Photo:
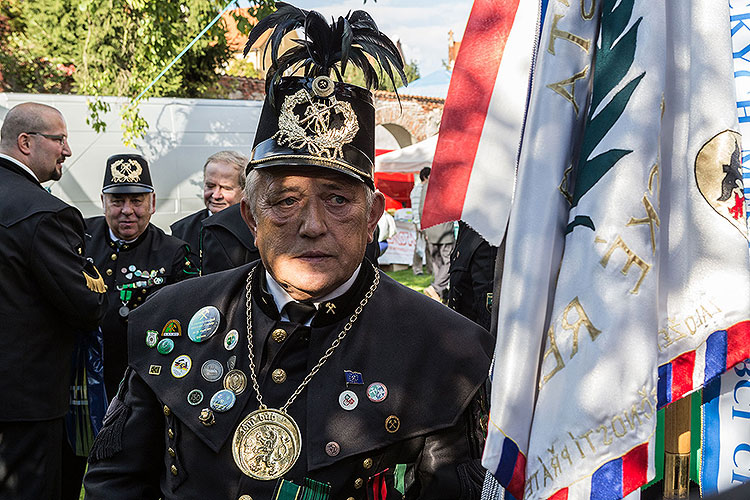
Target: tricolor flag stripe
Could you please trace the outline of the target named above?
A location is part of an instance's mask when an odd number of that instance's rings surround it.
[[[617,458],[606,463],[594,472],[591,479],[591,500],[618,500],[622,498],[622,458]]]
[[[657,405],[659,409],[671,402],[672,392],[671,385],[672,387],[672,367],[671,362],[663,365],[659,366],[658,371],[657,396]]]
[[[442,207],[442,213],[437,217],[448,217],[451,221],[460,219],[466,192],[503,54],[520,0],[497,2],[493,0],[479,0],[474,3],[467,25],[459,54],[456,61],[450,83],[440,134],[435,156],[435,163],[447,168],[435,168],[430,185],[442,184],[452,186],[453,190],[431,190],[431,205],[425,205],[423,219],[429,219],[432,210]],[[462,103],[460,109],[452,107],[454,101]],[[487,26],[495,26],[496,29],[488,30]],[[480,52],[484,57],[475,57]]]
[[[567,500],[568,498],[568,488],[564,488],[560,490],[559,490],[551,496],[550,496],[548,500]]]
[[[726,368],[727,352],[727,331],[721,330],[713,333],[707,338],[706,344],[704,384],[710,380],[724,372]]]
[[[741,361],[750,357],[750,321],[746,320],[735,324],[725,330],[717,330],[709,335],[705,344],[694,350],[686,352],[675,358],[671,362],[661,365],[658,370],[657,399],[659,409],[700,387],[701,383],[707,383]]]
[[[513,189],[515,172],[529,89],[529,80],[538,22],[539,11],[538,2],[475,0],[453,72],[445,105],[421,222],[423,228],[442,222],[463,219],[494,245],[499,244],[505,231]]]
[[[496,471],[494,475],[500,484],[507,485],[507,491],[517,498],[523,498],[525,475],[525,465],[526,461],[525,456],[520,452],[516,443],[512,440],[506,437],[503,443],[501,457]]]
[[[750,353],[750,321],[742,321],[732,326],[727,329],[727,352],[729,353],[726,360],[726,369],[731,367],[749,357]]]
[[[634,491],[647,482],[647,477],[649,454],[649,448],[647,442],[636,447],[623,456],[622,461],[623,476],[622,491],[624,497]]]
[[[679,356],[672,361],[672,395],[671,400],[675,401],[693,390],[693,374],[695,366],[695,351],[689,351]]]

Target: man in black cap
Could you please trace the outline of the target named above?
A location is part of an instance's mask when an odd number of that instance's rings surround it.
[[[259,249],[261,262],[170,286],[138,309],[131,319],[129,332],[130,368],[92,450],[85,484],[88,500],[131,498],[294,499],[479,498],[484,471],[479,464],[483,432],[479,423],[492,343],[488,333],[467,319],[382,274],[363,255],[386,202],[373,185],[374,110],[369,90],[331,80],[332,64],[346,65],[346,56],[365,67],[366,77],[375,73],[362,49],[363,45],[401,72],[399,52],[364,11],[355,11],[328,26],[323,16],[278,2],[279,10],[259,23],[251,33],[249,43],[273,26],[272,53],[285,32],[305,25],[304,50],[279,57],[269,73],[269,89],[256,136],[241,210]],[[173,317],[187,323],[187,337],[177,338],[168,354],[150,346],[148,334]],[[277,78],[287,66],[311,55],[307,76]]]
[[[173,236],[177,237],[187,242],[191,251],[196,257],[195,261],[200,262],[201,250],[201,234],[202,222],[206,220],[211,216],[239,203],[245,186],[245,179],[244,170],[248,162],[248,158],[240,153],[233,151],[220,151],[209,157],[203,167],[203,200],[206,207],[175,222],[170,227]]]
[[[71,358],[76,336],[96,328],[106,306],[105,285],[97,269],[85,259],[84,222],[80,212],[46,191],[40,183],[61,178],[63,162],[71,155],[64,118],[55,108],[37,103],[24,103],[14,107],[5,116],[0,133],[0,289],[0,338],[3,346],[0,350],[0,393],[5,406],[0,413],[0,499],[60,499],[62,446],[64,437],[63,417],[68,410]]]
[[[108,287],[109,307],[101,325],[104,342],[104,378],[108,398],[113,398],[127,365],[127,348],[126,335],[129,314],[152,293],[166,285],[197,275],[197,267],[191,259],[186,242],[166,234],[149,222],[155,210],[155,195],[148,164],[142,156],[135,154],[118,154],[110,157],[107,161],[101,198],[105,215],[86,219],[87,232],[92,236],[87,250],[100,270]],[[170,333],[179,335],[179,330]]]

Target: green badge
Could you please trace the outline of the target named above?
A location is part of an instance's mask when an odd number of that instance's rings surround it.
[[[150,348],[152,348],[156,346],[158,341],[158,332],[154,330],[147,330],[146,335],[146,345]]]
[[[157,348],[158,352],[165,355],[171,353],[174,348],[174,341],[171,339],[163,339],[158,342]]]

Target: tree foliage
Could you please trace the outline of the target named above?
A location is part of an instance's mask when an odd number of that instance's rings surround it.
[[[0,70],[4,89],[19,92],[60,92],[71,90],[76,93],[94,96],[123,96],[133,99],[154,80],[164,68],[226,6],[227,0],[184,0],[176,1],[136,0],[4,0],[0,4]],[[164,96],[201,97],[216,86],[219,76],[216,70],[232,57],[227,45],[224,24],[220,21],[212,26],[143,97]],[[136,104],[122,109],[120,113],[125,122],[125,141],[129,142],[145,133],[147,125],[140,116]],[[109,111],[109,104],[96,98],[90,105],[89,123],[97,130],[103,130],[102,114]],[[257,0],[252,13],[261,15],[270,8],[274,0]]]

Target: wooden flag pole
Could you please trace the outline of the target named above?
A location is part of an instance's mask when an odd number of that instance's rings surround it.
[[[664,495],[664,499],[687,499],[689,494],[689,481],[691,436],[690,432],[691,418],[691,397],[684,397],[665,408],[665,432]]]

